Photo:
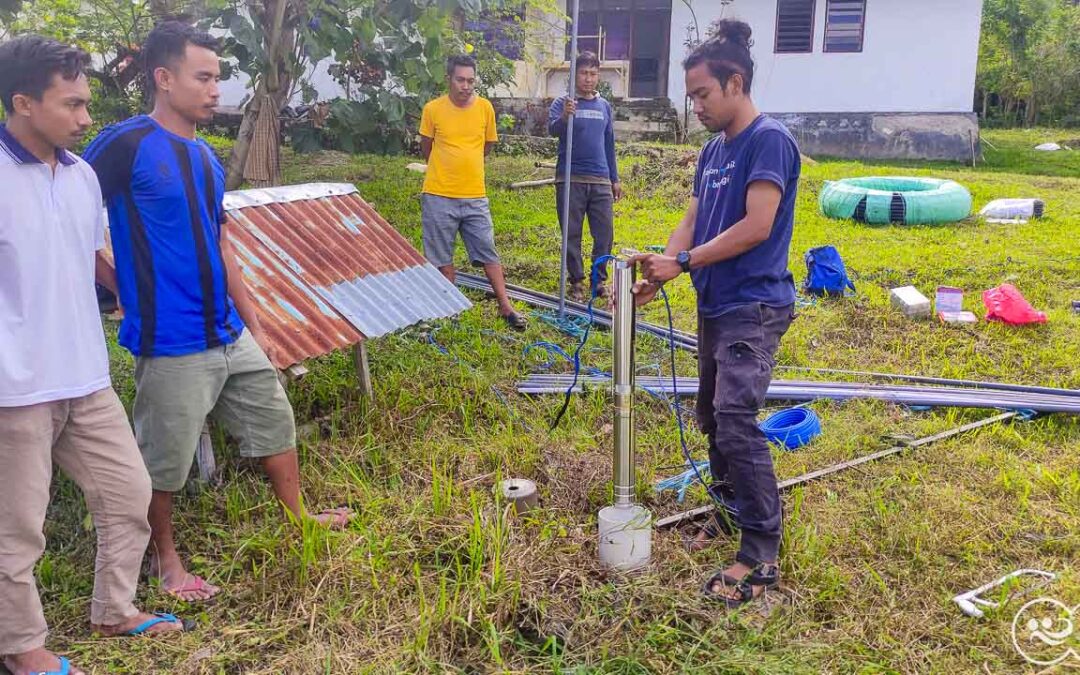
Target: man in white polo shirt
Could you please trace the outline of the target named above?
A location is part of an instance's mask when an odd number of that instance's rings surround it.
[[[90,620],[96,632],[109,636],[172,632],[186,628],[175,616],[141,613],[133,604],[141,562],[151,532],[146,517],[151,495],[150,481],[123,408],[110,384],[108,357],[97,307],[95,252],[104,247],[104,217],[99,183],[89,165],[65,149],[78,142],[92,124],[87,108],[92,94],[83,71],[89,60],[84,52],[37,36],[25,36],[0,44],[0,97],[8,119],[0,129],[0,319],[0,659],[12,674],[82,672],[44,648],[47,628],[34,579],[34,567],[45,548],[44,527],[54,461],[79,486],[94,521],[98,545]]]

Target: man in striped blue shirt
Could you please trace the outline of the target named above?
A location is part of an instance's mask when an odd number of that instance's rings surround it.
[[[257,314],[234,255],[223,236],[225,173],[208,144],[196,137],[196,125],[210,121],[218,103],[220,71],[217,39],[173,20],[156,26],[142,49],[155,108],[151,114],[136,117],[104,130],[88,149],[85,156],[97,172],[108,211],[116,264],[116,289],[125,311],[119,342],[136,356],[136,395],[133,412],[136,436],[154,486],[149,515],[151,530],[151,571],[167,593],[186,601],[207,600],[221,590],[186,571],[173,540],[172,514],[173,494],[184,486],[204,421],[210,414],[238,439],[241,456],[259,459],[278,498],[296,517],[302,515],[293,411],[266,353],[274,348],[262,333]],[[320,522],[343,527],[349,515],[341,508],[318,515]]]

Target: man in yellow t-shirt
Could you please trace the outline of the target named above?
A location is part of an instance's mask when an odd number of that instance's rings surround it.
[[[499,313],[511,328],[523,332],[528,322],[516,311],[507,294],[503,269],[495,248],[493,225],[485,185],[484,160],[498,139],[494,109],[489,101],[475,94],[476,64],[471,56],[455,56],[448,59],[447,70],[449,93],[426,104],[423,110],[420,128],[422,153],[428,163],[422,197],[422,225],[425,256],[453,283],[455,276],[453,258],[456,236],[460,232],[471,262],[483,267],[499,304]]]

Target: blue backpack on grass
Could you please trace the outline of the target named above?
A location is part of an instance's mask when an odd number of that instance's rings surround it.
[[[845,295],[848,289],[854,292],[855,286],[848,276],[844,263],[838,251],[832,245],[827,245],[809,249],[805,255],[807,274],[804,284],[804,290],[808,293],[819,296],[840,296]]]

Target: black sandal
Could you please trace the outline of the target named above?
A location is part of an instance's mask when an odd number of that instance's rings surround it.
[[[735,578],[721,571],[714,574],[706,581],[702,591],[706,598],[713,600],[722,600],[726,605],[728,609],[736,609],[756,599],[762,598],[769,589],[774,588],[779,585],[779,567],[774,564],[761,563],[753,568],[742,578]],[[722,582],[725,588],[734,588],[737,597],[730,597],[725,594],[714,591],[713,587],[717,581]],[[763,587],[761,592],[755,597],[754,586]]]

